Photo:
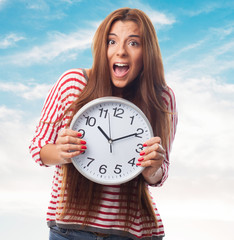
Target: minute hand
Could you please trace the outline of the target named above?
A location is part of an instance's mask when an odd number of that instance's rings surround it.
[[[112,142],[120,140],[126,138],[134,136],[135,136],[139,135],[136,133],[132,133],[134,134],[131,134],[118,138],[112,140]]]

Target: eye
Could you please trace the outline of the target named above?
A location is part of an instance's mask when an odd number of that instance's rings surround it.
[[[139,46],[139,43],[136,41],[130,41],[129,44],[131,46]]]
[[[108,40],[107,44],[108,42],[108,45],[112,45],[116,43],[115,42],[113,39],[109,39],[111,40]]]

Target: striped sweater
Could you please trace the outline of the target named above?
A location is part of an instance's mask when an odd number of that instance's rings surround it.
[[[84,71],[80,69],[72,69],[63,74],[51,89],[45,101],[41,114],[40,120],[29,148],[33,159],[37,163],[41,166],[45,166],[40,158],[40,151],[43,146],[50,143],[54,145],[59,131],[65,128],[73,112],[68,112],[59,123],[54,123],[63,116],[64,112],[78,97],[84,87],[86,86],[87,78]],[[119,212],[119,197],[120,185],[114,186],[103,186],[103,191],[98,213],[88,224],[86,230],[96,232],[117,234],[121,235],[124,230],[124,222],[123,217]],[[55,168],[52,187],[51,198],[48,209],[47,218],[48,226],[52,226],[56,224],[60,227],[74,229],[80,229],[82,222],[82,216],[72,219],[66,218],[62,220],[58,219],[60,213],[59,206],[58,206],[62,180],[62,170],[60,165],[56,165]],[[159,214],[155,204],[152,197],[152,200],[158,223],[158,227],[155,229],[153,222],[150,231],[143,226],[141,216],[138,214],[136,219],[132,223],[127,234],[131,239],[161,239],[164,234],[164,228]],[[163,172],[162,180],[156,186],[162,186],[168,176],[169,158],[169,154],[175,134],[177,121],[177,115],[175,114],[170,117],[172,122],[171,127],[170,143],[167,149],[166,158],[162,166]],[[165,91],[164,91],[162,96],[170,112],[176,112],[176,106],[174,92],[169,88]]]

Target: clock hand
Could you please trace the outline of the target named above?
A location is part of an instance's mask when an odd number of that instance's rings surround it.
[[[110,153],[112,153],[112,146],[111,133],[111,129],[110,125],[111,127],[110,122],[110,115],[108,112],[108,119],[109,131],[109,135],[110,141],[109,139],[110,147]]]
[[[120,140],[126,138],[134,136],[135,136],[139,135],[136,133],[132,133],[134,134],[131,134],[118,138],[112,140],[112,142]]]
[[[108,141],[108,142],[112,141],[107,135],[104,131],[99,125],[98,127],[97,127],[106,138]]]

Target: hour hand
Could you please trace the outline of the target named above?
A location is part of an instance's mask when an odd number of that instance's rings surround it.
[[[108,141],[112,141],[111,140],[108,136],[100,126],[97,127],[106,138]]]
[[[122,137],[117,138],[112,140],[112,142],[126,138],[134,136],[135,136],[139,135],[136,133],[132,133],[134,134],[130,134]]]

